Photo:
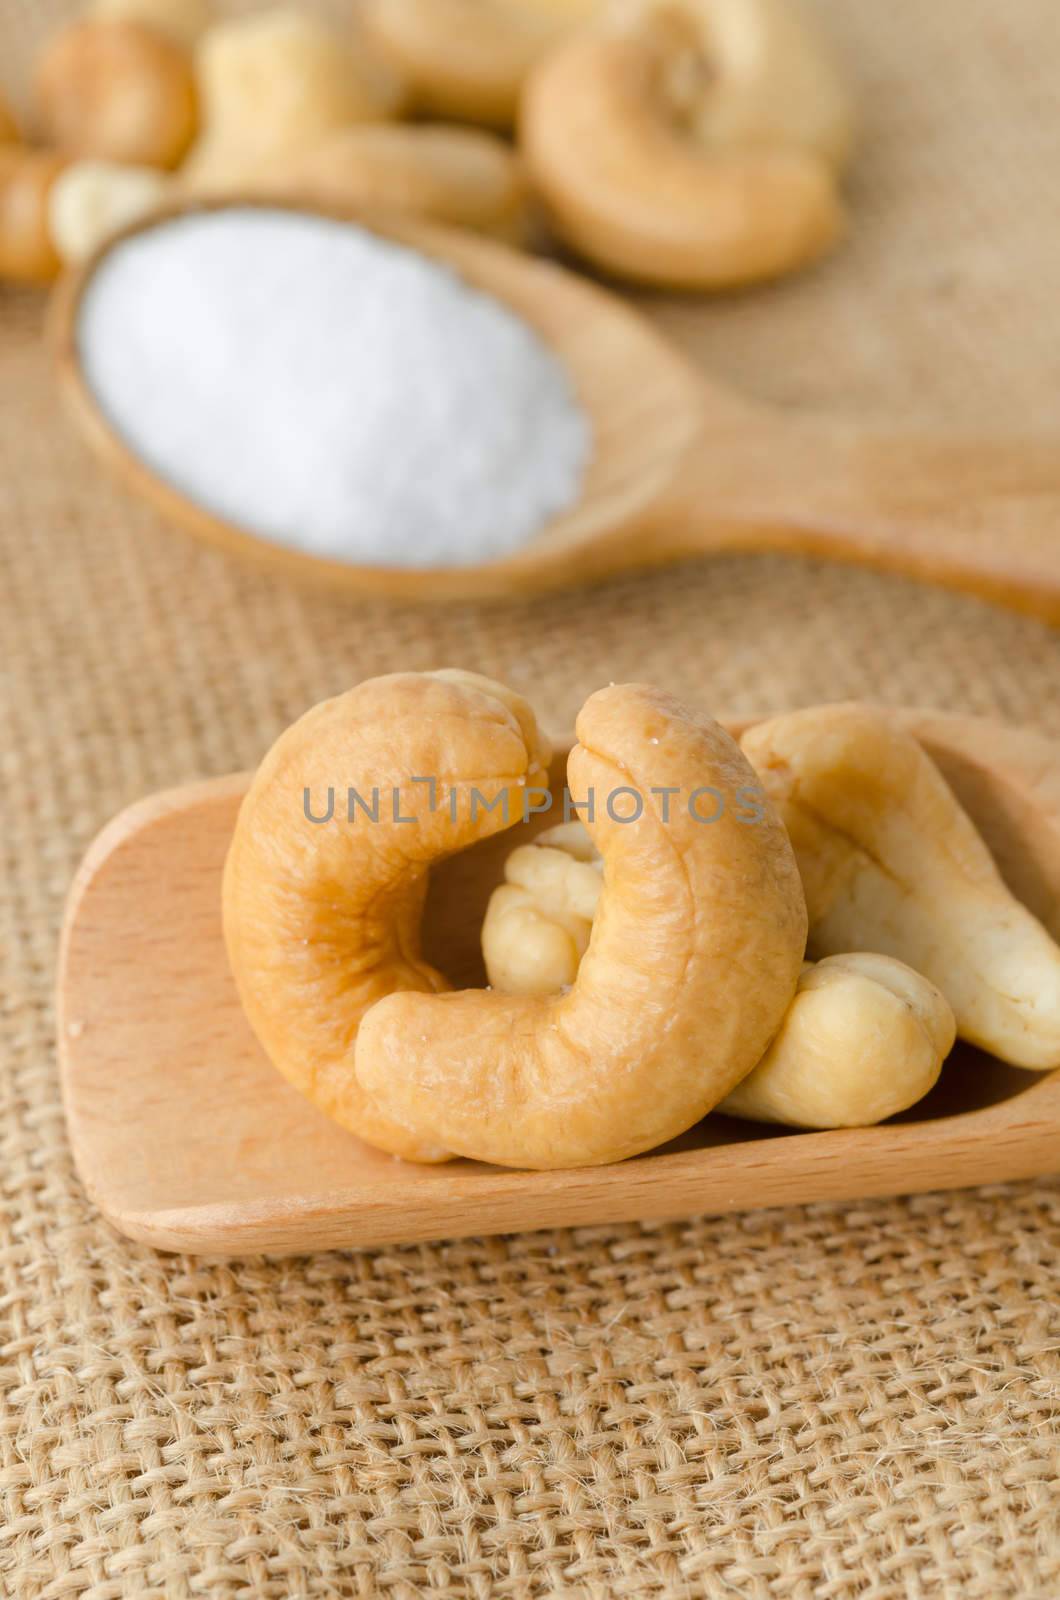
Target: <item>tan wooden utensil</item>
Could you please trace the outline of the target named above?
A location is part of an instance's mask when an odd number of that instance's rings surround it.
[[[60,1056],[68,1124],[76,1162],[90,1195],[119,1230],[162,1247],[210,1253],[281,1252],[684,1214],[959,1186],[1060,1170],[1060,1069],[1045,1076],[1006,1067],[966,1046],[957,1046],[932,1094],[900,1119],[874,1128],[796,1134],[713,1115],[672,1145],[618,1165],[573,1171],[518,1172],[461,1160],[438,1167],[408,1165],[366,1147],[305,1101],[267,1062],[243,1016],[224,953],[220,911],[220,874],[247,774],[149,797],[117,817],[91,847],[71,891],[63,939],[59,983]],[[1060,937],[1060,745],[988,722],[926,713],[898,713],[921,738],[982,830],[1011,888]],[[479,922],[513,839],[504,833],[447,862],[433,875],[426,920],[426,954],[457,984],[484,982],[478,946]],[[563,783],[565,755],[552,768],[557,790]]]
[[[844,422],[807,422],[753,404],[709,381],[641,317],[615,296],[559,267],[471,236],[405,220],[357,218],[378,233],[452,265],[467,279],[510,305],[540,332],[566,366],[594,428],[595,454],[579,503],[508,558],[477,567],[415,570],[347,565],[283,548],[220,520],[153,474],[109,425],[86,381],[78,353],[78,318],[85,290],[101,260],[129,234],[164,225],[185,212],[217,209],[219,202],[174,208],[118,237],[58,288],[53,321],[62,376],[80,422],[100,456],[167,517],[201,538],[296,578],[316,578],[332,589],[416,599],[503,597],[598,578],[614,571],[724,550],[784,550],[840,559],[955,586],[1060,623],[1060,432],[1049,438],[968,439],[940,436],[877,437]],[[328,208],[288,204],[286,208],[350,218]]]

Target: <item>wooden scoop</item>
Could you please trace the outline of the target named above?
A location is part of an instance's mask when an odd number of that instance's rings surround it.
[[[409,1165],[363,1145],[304,1099],[266,1060],[244,1018],[227,963],[221,929],[220,873],[248,775],[237,775],[150,797],[116,817],[91,847],[71,890],[61,950],[58,1006],[63,1087],[73,1152],[88,1193],[120,1231],[164,1248],[213,1253],[282,1252],[686,1214],[970,1185],[1060,1170],[1060,1069],[1045,1076],[1004,1066],[966,1045],[957,1046],[932,1094],[897,1120],[867,1129],[798,1134],[713,1115],[669,1146],[618,1165],[573,1171],[519,1172],[462,1160],[436,1167]],[[1060,937],[1060,745],[987,722],[925,713],[897,713],[925,744],[986,838],[1011,889]],[[514,840],[509,830],[446,862],[433,873],[425,923],[425,954],[457,984],[484,983],[479,947],[480,918]],[[565,751],[551,772],[558,793],[564,781]]]
[[[80,368],[77,331],[81,296],[102,259],[126,237],[191,211],[219,209],[218,202],[174,207],[118,236],[56,290],[54,321],[60,367],[79,420],[93,446],[130,486],[194,535],[296,578],[315,578],[333,589],[418,600],[512,596],[714,551],[782,550],[839,559],[952,585],[1060,623],[1060,437],[968,440],[941,436],[878,437],[840,421],[808,423],[752,404],[708,380],[632,309],[611,294],[554,264],[519,254],[483,239],[406,220],[357,217],[321,206],[285,203],[284,208],[351,220],[453,266],[468,280],[512,307],[537,329],[565,365],[592,423],[596,452],[579,502],[511,556],[478,567],[413,570],[349,565],[280,547],[219,519],[158,478],[130,449],[104,418]],[[257,198],[238,204],[279,205]]]

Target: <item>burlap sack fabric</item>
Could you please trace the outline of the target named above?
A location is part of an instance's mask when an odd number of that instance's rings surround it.
[[[511,1596],[728,1596],[876,1600],[940,1595],[968,1600],[1050,1600],[1060,1593],[1056,1290],[1060,1197],[1050,1183],[926,1198],[225,1265],[159,1255],[116,1238],[82,1196],[66,1149],[52,1045],[51,977],[62,898],[81,849],[113,811],[152,788],[253,763],[283,724],[311,702],[377,670],[453,662],[508,677],[562,725],[594,685],[631,676],[657,680],[715,709],[752,712],[852,694],[992,714],[1060,733],[1060,635],[968,599],[822,565],[775,559],[725,559],[535,604],[426,613],[297,593],[190,545],[103,481],[61,415],[40,337],[38,299],[0,292],[0,540],[2,544],[2,1133],[0,1581],[17,1596]],[[876,422],[1060,423],[1055,185],[1060,139],[1055,83],[1060,11],[1050,0],[829,1],[826,15],[864,89],[864,152],[854,183],[855,232],[845,253],[799,284],[715,304],[657,309],[721,375],[781,404],[842,408]],[[33,40],[66,8],[39,0],[0,0],[0,68],[18,84]]]

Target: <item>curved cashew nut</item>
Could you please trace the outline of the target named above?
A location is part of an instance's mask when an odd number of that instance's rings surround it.
[[[780,1029],[760,1062],[715,1109],[727,1114],[795,1126],[825,1128],[870,1125],[912,1105],[931,1089],[954,1042],[955,1025],[951,1008],[933,984],[897,960],[872,953],[855,953],[804,964],[797,992]],[[518,847],[505,862],[505,882],[493,891],[482,927],[482,948],[491,985],[508,993],[551,995],[574,983],[589,939],[602,887],[602,861],[581,821],[542,832],[531,845]]]
[[[571,248],[606,271],[637,282],[694,289],[718,288],[786,274],[830,248],[843,225],[837,175],[850,143],[850,116],[846,94],[828,55],[787,0],[641,0],[576,33],[541,61],[526,81],[520,120],[520,141],[527,165],[557,231]]]
[[[583,17],[598,9],[604,0],[373,0],[367,11],[368,26],[410,85],[418,111],[443,118],[476,122],[506,130],[514,124],[521,84],[533,63]]]
[[[321,1109],[368,1142],[414,1161],[445,1160],[444,1143],[396,1122],[365,1093],[353,1071],[353,1047],[364,1018],[381,998],[407,990],[437,991],[447,983],[420,955],[419,930],[430,864],[504,827],[504,812],[517,821],[524,789],[545,784],[549,751],[525,702],[501,685],[469,673],[399,674],[370,680],[310,711],[283,734],[266,756],[243,802],[225,865],[223,888],[224,931],[231,966],[248,1020],[273,1064]],[[482,798],[473,815],[470,790]]]
[[[894,956],[930,979],[945,995],[956,1015],[958,1034],[1014,1065],[1040,1070],[1060,1065],[1060,950],[1034,916],[1008,891],[984,842],[930,758],[914,738],[873,708],[851,704],[827,706],[793,713],[752,727],[740,741],[787,827],[799,864],[809,908],[812,952],[824,954],[863,948]]]
[[[819,1129],[873,1125],[917,1103],[934,1085],[955,1038],[955,1018],[944,996],[926,979],[894,958],[860,951],[805,964],[796,995],[778,1033],[758,1065],[716,1109],[741,1118]]]
[[[752,775],[732,740],[717,724],[652,688],[629,684],[598,691],[582,707],[567,771],[575,803],[594,802],[588,829],[604,860],[603,887],[588,951],[570,993],[547,997],[482,993],[394,993],[363,1016],[353,1055],[361,1088],[382,1112],[422,1141],[431,1138],[460,1154],[511,1166],[546,1168],[614,1162],[662,1143],[694,1124],[752,1069],[780,1025],[797,983],[806,938],[802,895],[788,841],[770,809],[753,826],[740,821],[732,805],[711,825],[684,801],[705,784],[737,796]],[[667,809],[663,789],[681,797]]]
[[[202,132],[181,171],[182,180],[195,190],[269,180],[273,164],[306,154],[338,130],[355,123],[383,120],[399,113],[405,90],[387,64],[370,50],[355,48],[344,36],[301,10],[281,8],[231,19],[209,28],[198,44],[196,65],[202,111]]]

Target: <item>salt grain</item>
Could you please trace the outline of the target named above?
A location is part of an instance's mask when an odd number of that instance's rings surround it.
[[[562,366],[528,326],[498,302],[464,284],[450,270],[352,225],[266,208],[231,208],[167,222],[133,236],[110,252],[91,279],[80,310],[77,344],[86,381],[112,427],[158,476],[216,516],[274,542],[347,562],[404,567],[466,565],[511,553],[577,499],[590,450],[590,430]]]

